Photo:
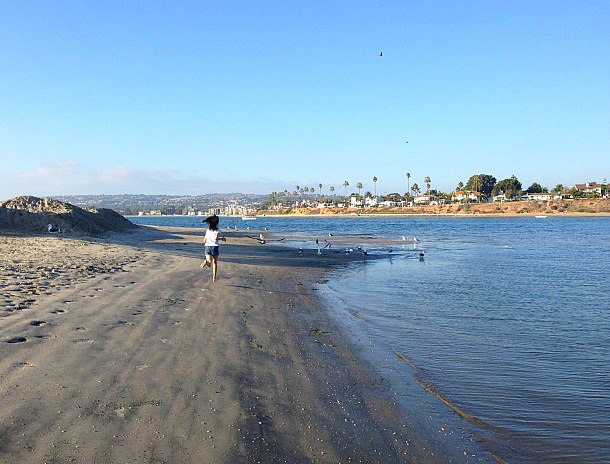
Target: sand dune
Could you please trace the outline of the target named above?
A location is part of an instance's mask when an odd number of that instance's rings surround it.
[[[97,235],[112,231],[123,231],[133,229],[134,225],[128,220],[111,209],[85,209],[71,204],[48,198],[40,198],[32,196],[22,196],[0,203],[0,230],[12,230],[24,232],[32,232],[43,233],[48,231],[48,226],[65,233]]]

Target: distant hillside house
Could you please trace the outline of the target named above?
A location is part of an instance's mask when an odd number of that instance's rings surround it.
[[[536,200],[547,201],[553,199],[553,200],[557,200],[562,199],[567,197],[568,196],[563,194],[557,193],[545,193],[541,192],[543,193],[528,193],[525,195],[525,199],[528,200]]]
[[[353,207],[359,207],[363,206],[363,201],[355,196],[351,196],[350,201],[350,206]]]
[[[607,193],[607,186],[596,182],[587,182],[583,184],[575,184],[574,188],[575,188],[584,193],[595,194],[602,196],[605,196]]]
[[[460,202],[467,201],[476,201],[481,195],[481,193],[476,191],[456,191],[453,195],[453,200],[456,201]]]
[[[378,204],[380,207],[387,208],[396,207],[397,205],[397,203],[393,201],[389,201],[383,201]]]
[[[376,197],[369,197],[365,198],[365,205],[371,207],[376,207],[379,203],[378,198]]]
[[[550,200],[553,198],[554,194],[546,192],[539,192],[537,193],[527,193],[526,196],[528,200],[533,201],[531,200],[546,201]]]
[[[429,194],[422,194],[424,195],[419,195],[415,196],[414,201],[415,205],[437,205],[438,203],[438,199],[435,195]]]

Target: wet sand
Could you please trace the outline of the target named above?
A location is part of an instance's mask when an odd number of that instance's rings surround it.
[[[328,318],[316,291],[328,272],[360,256],[337,253],[319,256],[311,249],[300,255],[295,249],[260,244],[241,233],[228,233],[228,245],[222,245],[218,281],[212,284],[210,270],[201,270],[201,229],[141,228],[135,232],[94,239],[60,236],[0,236],[0,405],[0,461],[10,463],[39,462],[130,463],[343,462],[414,463],[491,462],[484,456],[473,457],[462,442],[449,441],[445,434],[420,430],[418,417],[407,417],[397,409],[385,380],[356,358],[353,348]]]

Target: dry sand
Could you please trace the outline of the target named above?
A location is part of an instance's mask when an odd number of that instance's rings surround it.
[[[208,270],[201,271],[201,229],[141,228],[134,232],[93,239],[59,236],[0,236],[0,293],[2,297],[0,337],[0,461],[9,463],[42,462],[121,463],[355,462],[396,463],[490,462],[485,456],[474,458],[453,442],[417,429],[417,419],[400,415],[383,380],[355,357],[349,344],[328,319],[315,290],[329,268],[353,258],[339,254],[320,258],[311,251],[300,257],[293,249],[263,245],[234,233],[221,248],[219,279],[214,285]]]

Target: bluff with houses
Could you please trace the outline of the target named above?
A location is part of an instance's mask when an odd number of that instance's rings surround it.
[[[318,195],[312,188],[298,188],[293,192],[272,192],[262,212],[308,214],[339,214],[343,213],[360,214],[393,213],[454,214],[466,213],[499,214],[574,213],[586,213],[591,214],[610,213],[609,190],[606,181],[577,183],[568,188],[558,183],[552,190],[535,183],[524,190],[516,176],[498,181],[493,176],[482,174],[472,176],[465,185],[461,181],[453,192],[445,193],[431,188],[430,177],[425,178],[426,191],[421,191],[416,182],[403,196],[397,192],[379,196],[368,191],[362,195],[362,183],[357,184],[358,192],[347,195],[348,181],[344,181],[345,195],[334,195],[334,187],[330,186],[331,195],[322,195],[322,187],[320,183]],[[374,177],[375,191],[378,178]]]

